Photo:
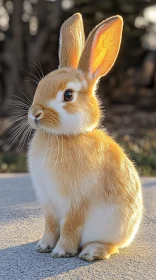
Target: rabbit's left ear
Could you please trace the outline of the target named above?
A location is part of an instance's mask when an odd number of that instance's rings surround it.
[[[84,47],[85,39],[83,25],[82,17],[80,13],[76,13],[64,22],[61,28],[60,33],[59,54],[59,60],[60,64],[59,67],[70,67],[77,68],[78,63]]]
[[[121,40],[123,26],[123,22],[122,17],[117,15],[107,19],[96,26],[90,34],[87,40],[79,63],[78,68],[83,70],[87,74],[90,79],[97,80],[102,76],[106,75],[107,73],[112,67],[115,61],[119,51]]]

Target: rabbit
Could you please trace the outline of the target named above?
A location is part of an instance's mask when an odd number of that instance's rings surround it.
[[[31,127],[36,130],[29,146],[28,157],[28,163],[35,191],[43,209],[45,220],[45,228],[43,236],[36,246],[37,252],[50,252],[53,258],[77,256],[82,259],[88,261],[107,259],[113,254],[119,253],[119,249],[128,246],[132,241],[138,230],[141,221],[143,205],[141,185],[138,174],[132,162],[127,156],[123,150],[109,135],[101,125],[102,113],[101,104],[96,94],[97,86],[99,79],[110,71],[116,59],[120,47],[123,24],[122,16],[117,15],[107,19],[96,26],[89,35],[85,43],[82,17],[80,13],[76,13],[64,22],[60,30],[59,51],[59,68],[42,78],[37,87],[32,104],[28,112],[28,120]]]

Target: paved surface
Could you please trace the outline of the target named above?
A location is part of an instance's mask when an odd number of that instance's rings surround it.
[[[43,228],[43,217],[42,212],[37,202],[32,188],[30,179],[28,175],[11,175],[0,175],[0,261],[0,280],[17,280],[56,279],[89,280],[93,279],[110,280],[118,280],[122,279],[127,280],[152,280],[156,280],[156,178],[148,178],[144,179],[144,188],[143,188],[145,204],[144,216],[140,230],[133,244],[129,248],[120,250],[120,255],[116,255],[108,260],[91,263],[84,262],[76,257],[67,259],[52,259],[49,254],[42,254],[36,253],[34,248],[37,240],[42,236]]]

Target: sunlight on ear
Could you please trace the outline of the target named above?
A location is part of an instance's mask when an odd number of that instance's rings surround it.
[[[101,66],[102,62],[106,55],[108,51],[107,47],[104,47],[104,39],[103,37],[99,37],[98,40],[96,48],[96,53],[93,53],[92,58],[92,65],[91,63],[92,67],[91,65],[92,69],[92,73],[95,73],[97,69],[99,66],[100,64]],[[96,55],[98,52],[98,56]]]
[[[106,75],[113,65],[115,61],[120,47],[122,31],[122,18],[118,17],[114,17],[116,18],[109,19],[105,22],[97,29],[93,43],[92,47],[91,60],[91,70],[95,78]]]

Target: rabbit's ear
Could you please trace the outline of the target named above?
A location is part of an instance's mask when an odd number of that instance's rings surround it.
[[[78,68],[82,69],[86,73],[87,73],[89,78],[95,80],[99,79],[102,76],[106,75],[107,73],[112,67],[115,61],[119,51],[121,40],[123,25],[123,21],[122,17],[117,15],[106,20],[97,25],[89,35],[87,40],[79,63]]]
[[[60,63],[59,67],[70,67],[77,68],[79,61],[81,55],[84,47],[85,39],[83,25],[82,17],[80,13],[77,13],[64,22],[61,28],[60,33],[59,54],[59,59]]]

